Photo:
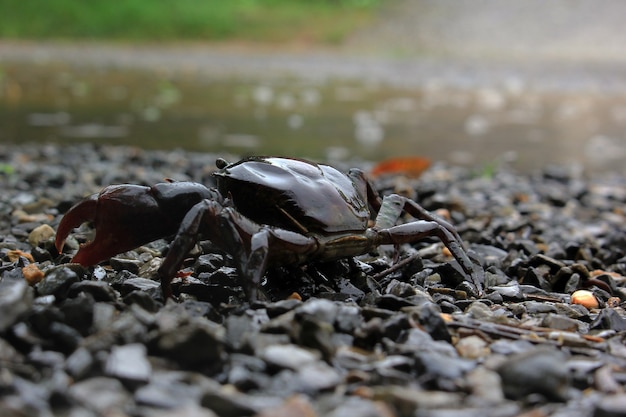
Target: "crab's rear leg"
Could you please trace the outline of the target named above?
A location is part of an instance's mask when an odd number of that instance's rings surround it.
[[[393,244],[412,243],[425,238],[434,236],[438,237],[449,250],[466,274],[470,283],[474,286],[478,294],[482,294],[482,280],[474,265],[467,255],[463,247],[461,239],[452,225],[444,220],[431,214],[411,200],[395,194],[384,197],[376,218],[376,223],[374,227],[377,231],[382,244]],[[419,220],[399,225],[395,224],[404,211],[419,219]]]

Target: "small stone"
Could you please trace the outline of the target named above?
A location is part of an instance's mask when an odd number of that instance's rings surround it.
[[[428,390],[417,389],[410,387],[393,385],[385,386],[375,387],[373,393],[373,399],[381,401],[387,404],[393,404],[402,416],[419,415],[415,414],[416,410],[425,409],[440,409],[446,407],[457,407],[461,405],[462,401],[462,397],[458,393]]]
[[[626,410],[626,394],[618,394],[604,397],[600,399],[596,405],[593,416],[596,417],[619,417],[624,416],[624,410]]]
[[[175,317],[171,327],[163,325],[165,318],[163,309],[157,316],[158,323],[163,327],[156,343],[157,350],[187,366],[191,367],[200,365],[219,369],[222,365],[224,347],[225,329],[221,326],[202,318],[190,318],[187,322],[180,323]]]
[[[320,355],[315,351],[304,349],[296,345],[289,344],[287,345],[275,345],[269,346],[259,352],[259,356],[269,364],[281,368],[286,368],[295,370],[313,363],[320,359]]]
[[[131,399],[130,395],[123,386],[119,380],[106,377],[96,377],[78,382],[69,387],[68,392],[71,398],[81,405],[96,412],[100,415],[125,415],[124,409]]]
[[[316,320],[324,321],[328,323],[333,323],[337,317],[337,313],[339,308],[338,304],[329,300],[323,299],[311,299],[301,305],[295,310],[298,315],[314,316]]]
[[[220,385],[215,381],[196,372],[188,372],[176,370],[155,370],[151,375],[149,383],[138,388],[135,392],[135,400],[138,404],[161,408],[172,409],[176,409],[192,404],[198,405],[203,395],[207,390],[214,391],[220,389]],[[172,415],[178,415],[172,412]]]
[[[572,332],[576,331],[580,331],[582,329],[586,329],[589,327],[584,323],[583,323],[578,320],[552,313],[548,313],[544,318],[542,322],[542,326],[553,329],[568,331]]]
[[[134,274],[137,274],[142,263],[141,261],[135,259],[131,259],[118,257],[112,257],[109,261],[110,265],[114,270],[119,271],[125,270],[130,272]]]
[[[125,345],[113,347],[105,365],[105,374],[133,383],[146,383],[150,377],[152,371],[151,366],[147,358],[146,348],[143,344],[134,343]]]
[[[82,281],[76,282],[71,285],[68,292],[68,297],[75,297],[82,293],[91,295],[95,301],[108,302],[112,302],[116,300],[117,296],[116,292],[108,283],[103,281],[84,280]]]
[[[164,410],[150,410],[149,415],[151,417],[169,417],[173,416],[180,417],[219,417],[218,415],[209,409],[200,406],[196,404],[186,404],[181,406],[169,408]]]
[[[591,329],[610,329],[616,331],[622,331],[626,330],[626,318],[614,309],[606,308],[601,310],[600,314],[597,316],[591,324]]]
[[[215,389],[211,389],[204,393],[200,402],[202,406],[210,409],[220,416],[246,416],[255,415],[263,410],[279,406],[283,400],[278,397],[263,395],[248,395],[226,389],[219,390]]]
[[[32,305],[34,297],[32,288],[23,280],[15,281],[6,280],[0,281],[0,333],[3,333],[12,326],[29,311]]]
[[[48,240],[55,236],[56,234],[55,230],[48,224],[42,224],[31,231],[28,236],[28,242],[32,245],[30,246],[36,247],[40,245],[40,243]]]
[[[480,366],[469,372],[467,376],[467,380],[474,396],[479,398],[481,402],[486,402],[489,404],[496,404],[501,403],[504,399],[504,395],[502,390],[501,379],[498,373],[483,366]]]
[[[523,301],[524,297],[519,285],[516,283],[502,286],[494,286],[490,288],[492,290],[500,294],[505,300],[514,301]]]
[[[427,332],[434,340],[451,341],[451,336],[446,323],[442,316],[441,310],[438,305],[430,301],[426,301],[417,306],[404,308],[403,311],[409,315],[409,319],[419,324],[421,328]]]
[[[374,401],[367,399],[351,396],[353,397],[347,397],[345,401],[336,406],[332,409],[327,411],[322,414],[326,417],[341,417],[348,416],[371,417],[394,417],[395,413],[391,407],[386,403],[382,401]]]
[[[455,347],[460,356],[464,358],[471,359],[477,359],[486,356],[490,354],[490,350],[486,341],[478,336],[472,335],[467,337],[462,338],[456,343]]]
[[[198,257],[194,265],[194,270],[197,276],[198,274],[208,272],[213,272],[222,267],[225,263],[223,255],[215,253],[209,253]]]
[[[44,275],[43,271],[41,271],[37,265],[33,263],[27,265],[22,268],[22,274],[24,275],[24,279],[28,282],[29,285],[35,285],[43,279]]]
[[[289,397],[282,403],[280,405],[263,410],[254,417],[291,417],[295,416],[304,417],[317,417],[318,415],[309,400],[304,395],[295,395]]]
[[[452,381],[463,376],[467,372],[473,369],[476,365],[474,361],[463,358],[449,356],[439,352],[423,351],[416,353],[416,365],[420,373],[423,374],[423,379],[432,379],[437,387],[442,388]]]
[[[65,367],[66,371],[75,379],[79,380],[87,375],[94,365],[94,359],[92,355],[86,348],[80,347],[73,352],[66,360]]]
[[[485,304],[479,301],[475,301],[467,308],[466,313],[471,317],[478,320],[487,320],[487,321],[491,320],[494,315],[493,311]]]
[[[298,384],[303,393],[313,393],[321,391],[330,390],[337,386],[341,381],[341,377],[337,371],[332,367],[321,361],[317,361],[300,367],[297,371]]]
[[[536,348],[509,357],[504,364],[497,369],[502,380],[503,390],[507,398],[518,400],[534,393],[544,395],[547,399],[555,401],[566,401],[571,380],[566,363],[566,355],[557,350],[542,348]]]
[[[53,295],[60,299],[65,298],[69,289],[72,285],[80,280],[77,274],[70,268],[64,266],[60,266],[48,270],[43,280],[36,285],[36,290],[39,295]]]

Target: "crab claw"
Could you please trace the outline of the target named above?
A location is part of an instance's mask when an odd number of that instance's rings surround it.
[[[95,194],[76,204],[67,212],[59,224],[55,244],[56,248],[60,253],[67,237],[74,228],[86,222],[93,222],[96,234],[93,241],[83,244],[71,261],[87,266],[96,264],[118,254],[135,248],[149,242],[174,233],[180,220],[175,214],[162,209],[159,188],[134,185],[117,185],[104,188],[99,194]]]

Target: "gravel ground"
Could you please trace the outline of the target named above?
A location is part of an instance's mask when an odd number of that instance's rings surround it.
[[[248,306],[229,256],[202,239],[184,266],[189,276],[174,283],[180,300],[164,302],[153,274],[169,244],[165,239],[116,257],[96,267],[86,268],[67,263],[89,228],[79,228],[61,256],[53,248],[54,231],[63,213],[76,201],[108,184],[124,182],[152,184],[166,177],[209,182],[213,156],[181,152],[151,152],[122,147],[73,146],[63,147],[0,146],[0,274],[0,415],[31,416],[271,416],[548,416],[618,416],[626,409],[626,316],[623,308],[626,295],[625,218],[626,178],[617,176],[587,177],[579,172],[555,166],[523,177],[504,167],[480,174],[437,164],[415,181],[394,177],[376,181],[382,193],[400,189],[419,194],[425,208],[447,212],[470,248],[471,257],[485,267],[485,298],[473,299],[464,291],[456,264],[441,251],[442,244],[434,239],[401,248],[401,258],[414,257],[406,266],[385,276],[376,275],[391,265],[389,249],[350,261],[270,271],[263,288],[271,300]],[[303,300],[288,296],[296,291]]]

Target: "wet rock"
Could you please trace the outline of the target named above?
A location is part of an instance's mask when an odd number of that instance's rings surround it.
[[[126,279],[122,282],[121,286],[121,290],[122,294],[127,294],[132,291],[136,291],[155,292],[160,289],[160,283],[156,281],[149,279],[138,277],[134,277],[132,278]]]
[[[313,394],[322,391],[326,391],[334,389],[342,380],[342,379],[338,371],[324,362],[318,361],[314,363],[302,365],[297,371],[296,373],[298,392]]]
[[[531,394],[539,394],[553,401],[566,401],[569,396],[571,381],[566,364],[567,356],[559,351],[542,348],[538,348],[510,356],[503,365],[496,369],[502,380],[503,391],[508,399],[522,399]]]
[[[151,366],[148,360],[146,347],[142,344],[133,343],[121,346],[114,346],[106,362],[105,369],[105,373],[109,376],[115,377],[133,385],[140,383],[144,383],[149,380],[152,370]]]
[[[83,293],[91,295],[96,301],[108,302],[112,302],[116,300],[117,295],[115,291],[108,283],[101,281],[83,280],[72,284],[69,288],[68,293],[68,297],[76,297],[78,294]]]
[[[32,288],[23,280],[14,281],[6,279],[0,282],[0,333],[3,333],[13,325],[30,310],[34,297]]]
[[[222,366],[224,347],[225,329],[221,326],[202,318],[192,318],[180,322],[176,319],[169,323],[163,323],[170,320],[160,313],[157,320],[162,328],[154,343],[155,348],[161,353],[190,367],[201,366],[211,369],[218,369]]]
[[[72,284],[79,282],[80,278],[71,268],[60,266],[51,269],[47,271],[44,279],[35,286],[36,290],[39,295],[53,295],[59,299],[65,298]]]
[[[545,316],[543,320],[542,325],[545,327],[561,330],[570,331],[579,331],[582,333],[587,333],[588,329],[588,325],[578,320],[551,313]]]
[[[123,414],[126,407],[132,398],[130,394],[123,386],[121,382],[116,379],[104,377],[94,377],[76,383],[69,387],[68,392],[70,397],[79,404],[87,409],[100,415],[108,415]]]
[[[626,330],[626,318],[614,310],[609,308],[610,309],[603,309],[593,322],[591,325],[591,329],[611,329],[617,331],[622,331]]]
[[[323,415],[330,417],[339,417],[351,415],[356,415],[364,417],[394,417],[394,413],[391,407],[387,403],[356,397],[350,397],[344,402],[336,405],[328,410],[323,410]]]
[[[174,415],[178,415],[175,411],[177,409],[199,405],[203,395],[208,390],[218,390],[219,386],[216,382],[200,374],[192,372],[172,371],[156,371],[151,374],[148,384],[142,385],[135,391],[134,396],[135,401],[139,404],[156,408],[166,409]]]
[[[363,324],[363,318],[360,313],[360,310],[357,306],[343,305],[338,308],[337,315],[335,318],[335,325],[338,331],[343,333],[352,334],[356,328]]]
[[[399,415],[404,416],[414,415],[417,410],[430,410],[448,407],[457,407],[462,405],[462,397],[457,393],[424,390],[407,387],[393,385],[391,386],[382,386],[374,388],[373,393],[373,398],[388,404],[392,404],[394,409]]]
[[[210,409],[220,416],[229,417],[249,416],[259,413],[266,409],[276,407],[282,403],[280,397],[257,395],[248,395],[231,391],[227,389],[222,390],[209,390],[203,394],[201,401],[202,406]]]
[[[197,258],[194,265],[194,270],[197,275],[204,272],[213,272],[225,265],[224,255],[213,253],[202,255]]]
[[[619,395],[609,396],[604,398],[597,404],[593,414],[594,417],[615,417],[623,415],[624,411],[626,408],[626,394],[617,394]]]
[[[269,364],[281,368],[286,368],[294,370],[315,363],[321,357],[315,351],[307,350],[294,345],[273,345],[265,348],[259,352],[259,357],[266,361]]]
[[[86,348],[78,348],[66,359],[65,368],[69,375],[71,375],[74,379],[78,380],[82,379],[89,374],[89,373],[95,365],[95,362],[92,354]]]
[[[269,321],[265,311],[255,310],[257,311],[248,311],[244,314],[240,315],[231,315],[227,317],[224,324],[226,329],[226,341],[230,347],[236,351],[240,351],[247,347],[252,346],[254,341],[257,337],[263,323]]]
[[[423,351],[416,354],[416,367],[421,376],[421,380],[426,386],[437,389],[448,390],[453,390],[459,380],[467,372],[473,369],[477,365],[474,361],[454,356],[450,356],[437,352],[429,352]]]
[[[191,404],[184,405],[162,410],[150,410],[147,414],[151,417],[167,417],[171,416],[184,417],[220,417],[215,413],[208,408],[200,407],[199,405]]]
[[[501,296],[506,300],[513,301],[522,301],[524,298],[523,294],[520,288],[515,282],[502,286],[496,286],[489,288],[493,291],[497,293]]]
[[[267,372],[267,366],[266,362],[259,358],[254,356],[246,355],[235,353],[230,356],[228,366],[228,372],[227,381],[234,386],[243,391],[247,391],[253,389],[263,388],[270,385],[272,377]]]
[[[127,258],[117,257],[112,257],[109,261],[110,265],[114,270],[119,271],[125,270],[135,274],[139,273],[139,268],[144,264],[140,261]]]
[[[281,405],[263,410],[254,417],[288,417],[292,416],[309,417],[318,417],[310,401],[304,395],[296,395],[288,397]]]
[[[445,322],[442,317],[440,308],[435,304],[431,302],[425,302],[420,305],[415,307],[411,307],[403,309],[408,315],[413,322],[418,323],[425,331],[431,335],[433,339],[438,340],[451,341],[451,336]]]

